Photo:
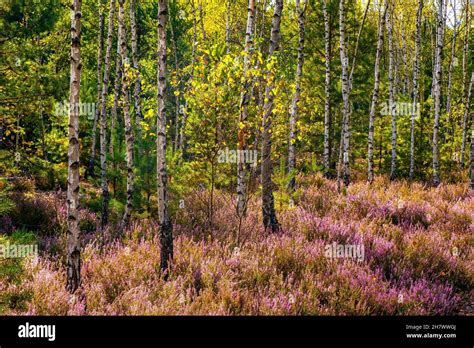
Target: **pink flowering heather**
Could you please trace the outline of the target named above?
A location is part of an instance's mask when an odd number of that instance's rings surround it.
[[[83,209],[80,214],[84,225],[82,286],[74,296],[65,292],[64,254],[64,234],[44,238],[40,241],[42,252],[39,260],[24,261],[24,273],[19,283],[0,283],[0,298],[9,299],[10,306],[2,310],[7,314],[100,315],[404,315],[446,315],[460,313],[471,296],[474,283],[474,265],[472,259],[472,237],[474,218],[473,196],[460,185],[445,185],[435,188],[401,182],[389,184],[378,178],[370,187],[364,183],[353,184],[345,193],[338,193],[335,183],[318,176],[303,179],[294,208],[276,204],[283,231],[270,235],[261,229],[260,204],[257,199],[250,200],[248,215],[239,224],[232,195],[218,191],[216,195],[212,222],[208,221],[202,192],[195,192],[188,197],[185,209],[176,211],[174,223],[174,258],[167,281],[159,273],[160,253],[157,222],[153,219],[133,221],[120,240],[113,238],[113,227],[101,236],[91,231],[97,222],[95,214]],[[363,250],[363,258],[327,256],[328,245],[357,246]],[[23,305],[12,305],[11,298],[21,298]],[[64,222],[63,211],[59,208],[57,220]],[[58,250],[57,257],[52,257],[52,250]]]

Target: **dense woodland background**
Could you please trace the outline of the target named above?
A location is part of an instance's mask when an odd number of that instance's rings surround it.
[[[0,260],[0,313],[79,314],[437,314],[472,313],[472,236],[474,213],[473,122],[474,64],[473,5],[469,0],[82,0],[4,0],[0,5],[0,240],[4,243],[39,243],[39,260]],[[324,259],[324,246],[333,243],[365,245],[365,262]],[[221,156],[227,151],[257,151],[257,163],[244,163]]]

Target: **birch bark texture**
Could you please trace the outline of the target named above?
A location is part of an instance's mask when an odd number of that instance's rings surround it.
[[[167,58],[166,45],[166,27],[168,19],[168,15],[167,0],[159,0],[158,23],[158,71],[157,75],[158,92],[157,101],[158,105],[157,124],[157,187],[158,209],[158,215],[160,227],[160,238],[161,254],[160,267],[166,277],[168,274],[167,270],[173,257],[173,244],[172,225],[169,217],[168,206],[166,151],[166,111],[165,107],[166,103],[166,62]]]
[[[96,111],[94,116],[92,132],[92,136],[90,154],[89,164],[86,172],[86,176],[89,175],[94,178],[95,172],[95,158],[97,138],[97,125],[99,121],[100,117],[100,104],[102,80],[102,64],[103,60],[104,40],[103,36],[104,34],[104,17],[103,0],[98,0],[99,12],[99,19],[98,42],[97,69],[97,104]]]
[[[122,58],[120,53],[120,49],[122,44],[121,42],[123,39],[120,35],[120,26],[117,30],[117,47],[115,67],[114,86],[114,96],[113,105],[111,111],[111,125],[110,134],[109,151],[112,161],[114,161],[115,157],[114,147],[117,140],[116,138],[117,134],[116,127],[118,110],[119,106],[119,100],[121,92],[122,68]]]
[[[102,87],[100,121],[100,150],[101,172],[102,205],[101,224],[102,231],[108,223],[108,209],[109,197],[107,173],[107,117],[106,102],[110,73],[110,63],[112,47],[114,24],[115,4],[115,0],[110,0],[110,4],[108,24],[107,43],[106,54],[104,63],[105,65]]]
[[[67,281],[66,289],[71,293],[74,293],[80,285],[81,260],[80,255],[80,237],[79,216],[78,212],[79,204],[79,191],[80,187],[79,166],[80,162],[79,145],[79,110],[78,106],[80,101],[81,67],[81,12],[82,0],[73,0],[71,8],[71,37],[70,66],[70,101],[68,131],[68,168],[67,201]]]
[[[124,214],[121,223],[121,231],[128,225],[133,207],[133,199],[134,177],[133,167],[134,163],[134,139],[130,111],[129,89],[130,83],[127,60],[126,33],[124,15],[124,6],[125,0],[119,0],[119,16],[118,14],[119,30],[120,54],[122,63],[121,66],[122,104],[124,118],[125,130],[126,156],[127,175],[126,192],[126,201]]]
[[[299,38],[298,42],[297,67],[295,75],[295,90],[292,97],[292,101],[290,109],[289,136],[288,172],[290,176],[290,179],[288,185],[289,190],[292,191],[295,189],[296,182],[295,178],[296,174],[295,172],[296,168],[296,138],[298,114],[298,105],[300,101],[301,83],[301,78],[303,69],[304,59],[305,22],[305,14],[307,6],[307,0],[304,0],[303,6],[300,5],[300,0],[296,0],[296,9],[298,17],[298,26]]]
[[[251,97],[251,91],[250,89],[251,79],[248,75],[248,72],[250,64],[250,56],[253,45],[253,35],[255,12],[255,0],[249,0],[248,5],[247,27],[246,30],[244,54],[243,72],[244,80],[242,87],[240,102],[240,108],[238,134],[238,150],[242,155],[247,148],[247,133],[248,127],[247,123],[248,113],[248,109]],[[237,213],[239,217],[244,216],[246,212],[247,188],[247,164],[240,160],[239,159],[237,166]]]
[[[411,113],[410,136],[410,155],[409,180],[413,180],[414,176],[415,144],[415,116],[421,112],[418,107],[418,80],[420,60],[421,42],[421,22],[423,7],[423,0],[418,0],[418,8],[416,18],[415,41],[415,58],[413,70],[413,85],[412,108]]]
[[[344,185],[348,186],[350,182],[349,161],[349,138],[350,140],[349,131],[349,89],[348,66],[348,60],[345,39],[345,0],[340,0],[339,5],[340,48],[341,72],[343,105],[342,112],[342,132],[343,176]]]
[[[263,117],[262,152],[262,204],[263,224],[266,231],[269,228],[272,232],[276,232],[281,229],[275,213],[273,191],[273,184],[272,180],[273,166],[271,158],[271,138],[274,94],[273,94],[275,83],[274,78],[276,78],[270,69],[267,73],[267,84],[265,88],[265,93]],[[274,12],[272,20],[268,60],[273,59],[274,53],[279,50],[280,36],[280,27],[283,4],[283,0],[276,0]]]
[[[368,148],[368,182],[371,183],[374,178],[374,127],[375,117],[377,106],[379,93],[380,81],[380,63],[383,47],[384,30],[385,26],[385,21],[387,10],[388,0],[386,0],[384,4],[384,9],[380,8],[378,28],[378,32],[376,56],[374,70],[374,86],[372,96],[371,106],[369,118]]]
[[[435,63],[435,70],[433,75],[435,80],[434,83],[433,93],[434,101],[434,120],[432,144],[432,155],[433,177],[433,185],[437,187],[440,183],[439,162],[439,151],[438,142],[439,124],[441,109],[441,84],[442,62],[443,34],[444,14],[443,16],[444,2],[446,0],[437,0],[438,7],[436,40]]]
[[[448,69],[447,85],[446,108],[446,112],[449,116],[449,120],[451,120],[451,96],[452,76],[455,63],[456,47],[457,36],[458,32],[457,27],[458,24],[456,10],[456,0],[451,0],[451,3],[453,10],[452,12],[454,21],[453,26],[453,30],[451,46],[451,54]],[[444,0],[447,1],[449,0]]]
[[[138,55],[138,39],[136,17],[136,0],[131,0],[130,5],[130,12],[131,34],[132,61],[136,76],[134,83],[134,103],[135,119],[137,134],[137,138],[140,143],[141,140],[141,122],[143,121],[143,117],[141,109],[141,80],[140,67]],[[141,144],[137,144],[139,145],[139,151],[141,151]]]
[[[329,0],[322,0],[325,34],[325,83],[324,92],[325,96],[324,127],[324,151],[323,155],[324,161],[324,167],[325,177],[330,178],[330,166],[331,150],[330,141],[331,119],[331,96],[330,92],[331,80],[331,36],[330,17],[328,7]]]
[[[387,16],[387,24],[389,59],[389,108],[391,119],[391,161],[390,180],[395,180],[397,175],[397,120],[396,111],[395,88],[395,81],[394,77],[395,69],[395,64],[393,34],[394,4],[389,2],[389,10]]]

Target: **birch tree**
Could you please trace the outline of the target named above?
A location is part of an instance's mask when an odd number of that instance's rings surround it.
[[[343,176],[344,184],[347,186],[350,182],[350,162],[349,158],[350,146],[350,134],[349,123],[350,114],[349,99],[352,86],[353,77],[361,34],[367,17],[368,10],[370,6],[370,0],[368,0],[357,36],[355,48],[350,72],[348,75],[349,64],[349,60],[345,43],[345,21],[344,4],[341,0],[339,4],[340,16],[339,14],[340,36],[341,77],[342,87],[343,107],[341,125],[341,133],[339,147],[339,152],[337,170],[337,185],[339,191],[340,187],[341,171]],[[341,13],[341,9],[344,11]]]
[[[324,90],[325,98],[324,121],[324,169],[325,175],[328,179],[330,176],[330,166],[331,148],[330,141],[331,119],[331,97],[330,93],[331,79],[331,38],[330,15],[328,11],[328,0],[322,0],[325,34],[325,85]]]
[[[166,149],[166,112],[165,108],[166,102],[166,61],[167,57],[166,48],[166,26],[168,19],[168,15],[167,0],[159,0],[158,25],[158,69],[157,78],[158,90],[157,101],[158,105],[157,124],[157,187],[158,209],[158,215],[160,227],[161,260],[160,267],[163,272],[167,271],[169,264],[173,257],[173,247],[172,224],[169,217],[168,207],[167,184]]]
[[[389,71],[388,75],[389,81],[389,107],[391,118],[391,163],[390,180],[395,180],[397,173],[397,163],[396,159],[397,153],[397,118],[396,113],[395,90],[394,70],[395,70],[394,48],[393,39],[393,27],[394,9],[394,5],[389,3],[390,9],[387,16],[388,49],[389,59]]]
[[[247,149],[246,139],[247,137],[247,128],[248,108],[250,101],[251,93],[250,86],[251,80],[248,75],[248,71],[250,63],[250,56],[253,44],[253,35],[255,11],[255,0],[249,0],[248,5],[248,10],[246,34],[245,41],[244,56],[243,71],[244,81],[242,88],[240,102],[239,127],[238,128],[238,150],[242,155]],[[244,216],[246,209],[246,198],[247,194],[246,183],[247,179],[246,168],[247,164],[242,160],[244,156],[239,156],[237,167],[237,212],[238,216]]]
[[[451,120],[451,93],[452,77],[453,69],[455,64],[456,46],[457,32],[457,28],[458,22],[457,24],[456,5],[456,1],[452,0],[453,16],[454,17],[453,30],[451,46],[451,54],[448,68],[447,85],[446,109],[447,114]],[[445,0],[446,2],[449,0]]]
[[[441,109],[441,83],[442,61],[443,35],[443,25],[444,19],[443,14],[444,0],[437,0],[438,6],[436,44],[435,60],[434,83],[433,93],[434,103],[434,120],[432,144],[432,152],[433,156],[432,160],[433,168],[433,185],[438,186],[440,182],[439,167],[439,155],[438,140],[439,124]]]
[[[372,183],[374,176],[373,146],[374,144],[374,123],[378,100],[380,81],[380,61],[382,53],[383,47],[383,42],[385,22],[388,0],[386,0],[384,6],[383,13],[381,8],[380,11],[378,29],[378,34],[376,56],[374,71],[374,84],[369,120],[368,150],[368,182]]]
[[[102,87],[100,121],[100,149],[101,171],[102,206],[101,225],[102,229],[108,224],[108,208],[109,196],[107,174],[107,125],[106,102],[107,93],[110,74],[110,62],[112,46],[114,25],[115,0],[110,0],[110,6],[108,24],[107,43],[106,54],[104,64],[105,66]]]
[[[275,83],[274,78],[276,78],[270,68],[267,72],[268,81],[265,90],[265,97],[263,117],[262,152],[262,202],[263,224],[266,231],[269,227],[272,232],[277,232],[280,228],[276,215],[274,206],[273,187],[272,176],[273,170],[273,166],[271,158],[271,137],[273,110],[273,106],[274,96],[273,92]],[[276,0],[274,12],[272,20],[270,41],[268,59],[271,63],[275,52],[279,49],[281,16],[283,7],[283,0]]]
[[[304,60],[304,49],[305,29],[304,25],[305,19],[305,13],[307,6],[307,0],[304,0],[304,4],[302,8],[300,5],[300,0],[296,0],[296,9],[298,17],[298,23],[299,33],[297,67],[295,77],[295,90],[292,97],[292,103],[290,109],[290,121],[289,144],[288,167],[288,171],[290,175],[290,179],[288,187],[292,191],[295,187],[295,179],[296,157],[296,128],[298,116],[298,106],[300,99],[300,93],[301,87],[300,83]]]
[[[79,108],[81,75],[81,10],[82,0],[73,0],[71,8],[72,12],[71,17],[71,49],[70,60],[71,64],[70,73],[70,100],[68,134],[69,143],[68,148],[68,173],[67,196],[67,234],[68,238],[67,247],[67,283],[66,288],[70,293],[74,293],[80,285],[81,260],[80,255],[80,234],[78,209],[79,203],[79,187],[80,183],[79,172],[80,157],[79,150]]]
[[[172,19],[170,18],[169,24],[170,26],[171,42],[173,50],[174,66],[175,70],[174,74],[176,79],[175,94],[175,121],[174,119],[175,125],[175,140],[173,143],[173,150],[178,150],[179,128],[179,122],[180,106],[179,87],[180,77],[179,70],[178,57],[178,53],[175,35],[175,32]]]
[[[98,0],[99,12],[99,20],[98,43],[97,68],[97,105],[95,114],[93,122],[92,135],[90,155],[89,164],[86,172],[86,176],[88,174],[92,177],[94,177],[94,167],[96,147],[97,134],[97,124],[99,120],[100,116],[100,104],[101,92],[102,70],[103,55],[104,45],[104,21],[103,4],[102,0]]]
[[[415,118],[417,114],[421,112],[418,107],[418,78],[420,61],[421,39],[421,22],[423,7],[423,0],[418,0],[418,8],[416,18],[415,41],[415,58],[413,70],[413,89],[411,117],[410,132],[410,157],[409,176],[410,180],[413,180],[414,174],[414,162],[415,140]]]
[[[114,147],[116,140],[117,116],[119,104],[119,100],[121,92],[121,83],[122,75],[121,77],[122,69],[122,58],[120,53],[121,41],[124,39],[120,37],[119,28],[117,30],[117,47],[115,67],[114,95],[113,105],[111,111],[111,128],[110,133],[109,152],[113,162],[115,158],[114,153]]]
[[[342,139],[343,181],[346,186],[350,184],[349,161],[349,88],[348,65],[348,60],[345,39],[345,0],[340,0],[339,5],[340,49],[341,70],[342,88],[343,107],[342,110]]]
[[[125,0],[119,0],[119,13],[118,17],[119,25],[119,31],[120,53],[122,63],[121,65],[122,69],[121,73],[122,81],[122,95],[123,101],[122,106],[124,118],[125,130],[126,156],[127,173],[126,194],[126,202],[125,209],[121,224],[121,229],[125,228],[128,225],[133,207],[134,171],[133,173],[134,153],[134,139],[132,129],[132,124],[130,114],[129,86],[130,82],[127,72],[128,63],[127,65],[126,33],[124,19],[124,4]]]
[[[140,145],[141,137],[141,122],[143,121],[143,117],[141,109],[141,102],[140,98],[141,92],[141,78],[139,61],[138,56],[138,40],[136,18],[136,0],[130,0],[130,12],[131,34],[132,63],[136,74],[136,78],[134,82],[134,102],[135,120],[137,132],[137,138],[139,142],[139,152],[141,147]]]

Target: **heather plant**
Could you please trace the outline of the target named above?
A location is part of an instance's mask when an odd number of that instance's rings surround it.
[[[56,193],[39,194],[31,193],[16,193],[12,196],[16,204],[11,214],[12,221],[14,226],[25,228],[35,231],[39,233],[52,235],[63,230],[65,222],[65,211],[64,200]]]
[[[458,313],[469,298],[474,284],[472,254],[473,198],[461,188],[450,185],[434,188],[400,182],[384,187],[384,182],[377,178],[371,187],[361,183],[350,186],[346,194],[338,193],[334,182],[318,176],[301,181],[300,194],[293,208],[284,205],[279,212],[283,229],[277,234],[266,234],[261,227],[258,198],[253,197],[249,200],[247,216],[241,221],[240,234],[233,196],[222,190],[215,191],[212,224],[209,223],[208,192],[202,189],[189,193],[181,208],[176,207],[174,258],[167,281],[158,271],[160,266],[159,227],[154,218],[133,221],[119,239],[111,230],[104,231],[104,236],[95,233],[96,215],[86,209],[80,210],[81,217],[84,221],[83,249],[82,289],[73,296],[64,290],[63,254],[54,252],[65,248],[64,233],[39,239],[42,252],[39,260],[24,260],[20,275],[15,283],[3,279],[0,286],[3,312],[8,314],[97,315],[385,315],[446,315]],[[325,249],[332,244],[364,246],[364,259],[327,257]],[[58,205],[57,218],[63,224],[65,211]]]

